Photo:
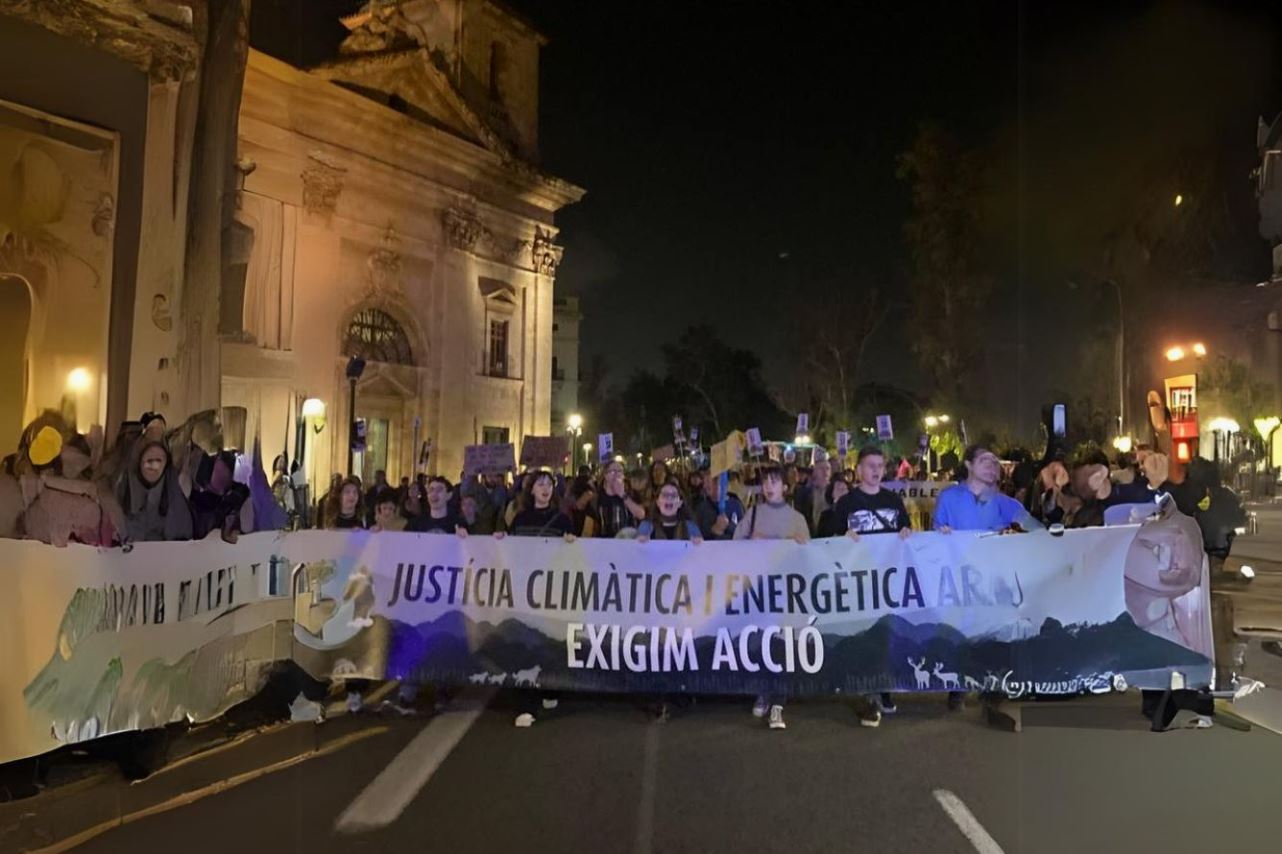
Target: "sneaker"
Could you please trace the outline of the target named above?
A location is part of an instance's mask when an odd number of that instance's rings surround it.
[[[877,706],[883,714],[895,714],[898,710],[897,706],[891,694],[884,692],[879,695]]]
[[[875,728],[880,725],[882,717],[882,712],[876,706],[872,706],[863,710],[859,714],[859,724],[864,727]]]
[[[771,730],[781,730],[786,729],[786,725],[783,715],[783,705],[771,705],[769,708],[769,716],[768,725]]]
[[[752,711],[753,717],[762,718],[768,714],[770,707],[766,696],[763,694],[757,696]]]
[[[542,701],[542,708],[545,710],[553,710],[557,708],[559,701],[553,698],[544,698]]]
[[[355,713],[361,710],[363,703],[362,696],[356,692],[349,692],[346,699],[346,708],[349,713]]]
[[[536,719],[533,714],[527,712],[517,716],[514,722],[515,726],[519,728],[527,728],[532,726]]]

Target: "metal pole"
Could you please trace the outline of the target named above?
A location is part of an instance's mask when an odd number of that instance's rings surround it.
[[[349,448],[347,470],[347,475],[350,476],[354,473],[354,441],[356,434],[356,421],[357,421],[355,409],[356,399],[356,379],[352,376],[349,380],[350,389],[349,400]]]
[[[1119,402],[1118,417],[1118,435],[1125,435],[1125,369],[1124,365],[1125,349],[1124,305],[1120,286],[1115,280],[1111,280],[1117,301],[1118,315],[1118,331],[1116,345],[1117,377]]]

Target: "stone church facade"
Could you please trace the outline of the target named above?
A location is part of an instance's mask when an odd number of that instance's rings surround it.
[[[561,253],[553,215],[584,191],[538,170],[538,32],[494,0],[408,0],[375,3],[343,22],[350,31],[335,60],[303,71],[250,49],[240,92],[238,137],[225,119],[227,169],[214,174],[197,164],[203,142],[198,116],[215,116],[216,79],[243,48],[248,17],[218,22],[200,0],[0,0],[0,450],[14,447],[21,426],[45,407],[73,409],[80,426],[103,422],[111,435],[120,421],[154,409],[174,423],[203,408],[221,405],[227,444],[246,449],[259,434],[267,460],[283,451],[296,460],[298,433],[307,435],[307,475],[320,481],[347,468],[350,416],[345,368],[352,355],[366,359],[354,413],[366,422],[369,445],[358,474],[384,467],[392,478],[411,474],[428,439],[433,449],[425,468],[458,478],[464,445],[551,432],[553,289]],[[222,272],[200,266],[210,244],[191,211],[224,211],[214,257]],[[303,399],[319,399],[326,412],[299,432]]]
[[[222,301],[222,397],[225,424],[235,433],[243,416],[246,436],[261,434],[268,457],[291,444],[299,400],[318,397],[326,406],[325,426],[312,441],[309,476],[318,482],[347,468],[349,412],[348,360],[358,355],[367,361],[356,387],[356,417],[364,420],[368,447],[355,466],[365,478],[381,467],[394,481],[419,467],[458,478],[464,445],[549,434],[552,385],[553,280],[561,254],[552,215],[584,191],[536,169],[538,50],[544,39],[526,24],[487,0],[414,0],[344,20],[351,32],[336,60],[305,72],[251,51],[240,114],[239,168],[245,176],[236,218],[240,262]],[[424,444],[431,441],[428,464],[419,465]]]

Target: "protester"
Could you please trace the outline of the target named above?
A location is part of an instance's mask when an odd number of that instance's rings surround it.
[[[829,483],[825,491],[825,501],[828,505],[821,515],[817,526],[816,535],[819,539],[843,535],[848,529],[847,519],[841,516],[837,509],[837,505],[843,497],[849,493],[850,486],[844,473],[837,473]]]
[[[646,508],[627,491],[622,463],[611,461],[603,470],[602,485],[596,500],[596,526],[597,536],[613,538],[635,532],[637,523],[646,517]]]
[[[365,493],[364,503],[367,525],[372,525],[375,515],[377,500],[384,490],[390,487],[385,470],[375,470],[373,482]]]
[[[854,487],[836,503],[835,516],[839,519],[846,519],[847,535],[857,541],[861,535],[894,534],[905,540],[911,533],[911,521],[901,495],[882,486],[886,468],[886,460],[883,452],[878,446],[866,446],[858,453],[856,469],[858,480]],[[883,713],[892,714],[898,710],[891,693],[883,692],[878,696],[869,698],[867,705],[859,709],[860,726],[878,727]]]
[[[249,487],[234,480],[235,454],[230,451],[222,451],[215,454],[203,456],[197,471],[190,500],[194,520],[193,534],[196,539],[203,539],[212,532],[219,531],[225,541],[234,543],[241,533],[251,533],[254,529]]]
[[[827,497],[827,489],[831,476],[831,463],[827,459],[815,461],[809,477],[804,485],[798,486],[794,494],[794,507],[805,517],[812,536],[817,536],[819,520],[824,511],[828,508]]]
[[[541,470],[527,473],[525,480],[526,487],[521,496],[524,508],[514,515],[510,529],[513,536],[528,536],[545,537],[560,533],[568,543],[574,540],[571,520],[553,501],[554,479],[551,472]],[[518,714],[514,722],[517,727],[529,727],[535,722],[540,711],[550,711],[557,708],[559,699],[555,694],[543,692],[536,697],[527,697],[524,703],[526,710]],[[499,531],[493,535],[497,538],[503,538],[505,532]]]
[[[565,509],[572,521],[572,531],[577,537],[594,537],[597,523],[593,509],[596,499],[596,491],[592,483],[589,467],[584,466],[569,487],[569,493],[563,503]]]
[[[760,473],[762,499],[753,504],[735,531],[734,539],[792,539],[799,543],[809,542],[810,537],[805,518],[784,500],[784,483],[782,471],[778,466],[765,466]]]
[[[26,536],[54,546],[64,546],[72,542],[96,546],[112,546],[119,542],[125,523],[114,496],[104,485],[90,479],[90,464],[95,454],[85,437],[74,432],[58,413],[45,414],[29,425],[20,444],[15,469],[25,505],[21,524]]]
[[[434,476],[428,479],[427,488],[428,511],[409,520],[406,526],[407,531],[418,533],[453,534],[466,535],[467,530],[461,519],[453,511],[450,506],[454,490],[448,479],[441,476]]]
[[[385,531],[396,532],[404,531],[408,522],[398,511],[397,491],[387,486],[376,498],[374,504],[374,515],[371,530],[375,532],[381,532]]]
[[[809,529],[803,516],[785,502],[783,473],[777,466],[765,466],[760,471],[762,500],[755,503],[735,530],[734,539],[792,539],[800,545],[809,541]],[[757,697],[752,710],[754,717],[766,717],[770,729],[781,730],[786,728],[783,714],[785,697],[779,694],[763,693]]]
[[[193,514],[187,498],[183,495],[173,468],[169,450],[163,441],[151,440],[144,443],[139,455],[137,467],[122,479],[119,499],[126,517],[126,532],[129,542],[188,540],[193,538]]]
[[[412,482],[407,486],[406,495],[400,505],[400,515],[408,522],[425,512],[426,496],[424,492],[417,482]]]
[[[481,492],[464,496],[460,504],[461,511],[459,519],[460,523],[466,530],[468,534],[483,535],[489,535],[494,533],[494,524],[495,514],[492,508],[488,506],[487,492]]]
[[[535,536],[544,537],[560,535],[573,539],[572,519],[562,511],[561,507],[553,502],[554,478],[550,471],[538,471],[527,475],[526,481],[528,485],[523,494],[523,508],[513,516],[509,531],[515,536]]]
[[[315,528],[320,529],[333,529],[332,513],[338,506],[338,496],[343,484],[343,478],[341,474],[336,473],[331,476],[330,484],[328,490],[318,498],[315,516]]]
[[[997,455],[983,445],[971,445],[964,454],[966,476],[963,481],[942,491],[937,499],[933,517],[933,529],[944,533],[954,530],[980,530],[995,531],[1040,529],[1040,525],[1018,502],[998,490],[1000,464]]]
[[[738,503],[738,499],[727,491],[725,513],[720,506],[720,477],[706,477],[701,480],[702,490],[698,493],[692,493],[692,515],[697,524],[704,539],[713,540],[729,540],[733,538],[735,527],[743,512],[742,505]]]
[[[698,525],[692,518],[684,506],[678,482],[671,477],[660,489],[654,506],[647,518],[640,523],[636,540],[641,543],[651,539],[666,540],[687,540],[697,543],[703,542],[703,538]]]
[[[361,506],[362,498],[361,482],[354,476],[341,481],[339,488],[327,506],[326,515],[328,529],[360,529],[365,527]]]
[[[954,530],[1009,531],[1024,531],[1042,529],[1040,525],[1019,502],[999,492],[1000,462],[996,454],[982,444],[969,446],[964,452],[965,478],[959,483],[945,489],[938,496],[933,516],[933,529],[946,534]],[[953,711],[962,707],[962,692],[949,692],[948,708]]]

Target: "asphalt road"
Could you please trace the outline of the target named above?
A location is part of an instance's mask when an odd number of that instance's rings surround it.
[[[369,718],[392,724],[386,733],[196,802],[107,832],[76,850],[88,852],[367,851],[493,851],[690,852],[735,851],[1053,852],[1277,850],[1282,818],[1271,809],[1282,756],[1282,739],[1265,729],[1237,732],[1224,727],[1150,734],[1134,696],[1039,704],[1026,713],[1025,730],[1017,735],[987,727],[973,709],[950,715],[940,699],[925,697],[903,703],[901,712],[874,730],[858,728],[850,708],[834,702],[794,704],[786,732],[769,732],[738,702],[701,703],[665,724],[656,724],[628,701],[573,701],[529,729],[516,729],[502,698],[474,718],[465,709],[427,718]],[[998,848],[972,842],[941,804],[940,789],[955,795]],[[352,808],[368,817],[389,810],[371,826],[337,831],[340,816],[352,825]],[[442,747],[460,732],[466,731],[426,780]],[[361,793],[391,767],[394,780],[376,783],[373,801]]]
[[[942,852],[1181,852],[1282,850],[1282,814],[1273,809],[1282,761],[1282,737],[1260,725],[1245,733],[1223,726],[1150,733],[1133,694],[1024,705],[1024,732],[1010,733],[984,725],[977,708],[949,714],[941,696],[915,695],[877,729],[860,729],[849,706],[833,701],[793,703],[785,732],[771,732],[748,714],[747,701],[703,701],[659,725],[626,698],[574,698],[530,729],[513,728],[512,696],[463,697],[442,714],[407,718],[364,712],[357,717],[385,731],[220,792],[102,833],[75,850],[87,852],[421,852],[764,852],[775,851]],[[1259,534],[1237,540],[1235,557],[1256,567],[1257,580],[1232,594],[1242,612],[1282,615],[1282,509],[1261,507]],[[1282,688],[1282,659],[1267,655],[1253,642],[1247,672]],[[1260,720],[1282,719],[1282,691],[1271,689],[1253,698]]]

